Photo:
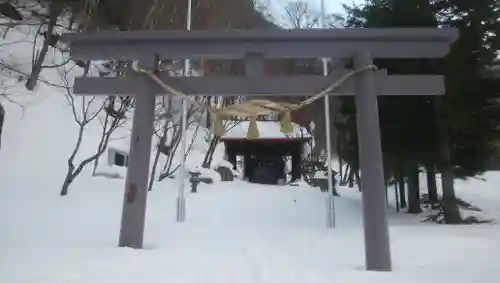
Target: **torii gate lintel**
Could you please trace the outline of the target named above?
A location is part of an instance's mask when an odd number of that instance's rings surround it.
[[[183,92],[187,95],[220,96],[248,96],[252,95],[259,96],[309,96],[319,92],[335,81],[349,72],[349,70],[334,70],[329,76],[311,75],[275,76],[220,76],[198,77],[173,77],[164,72],[157,75],[163,82]],[[374,73],[375,79],[374,86],[376,95],[441,95],[444,91],[444,80],[442,75],[387,75],[387,70],[379,70]],[[92,95],[122,95],[133,96],[137,93],[136,89],[143,79],[143,74],[133,73],[123,77],[83,77],[75,79],[74,90],[75,94]],[[339,96],[351,96],[356,93],[355,80],[349,80],[329,94]],[[152,86],[156,95],[166,95],[165,90],[157,84]]]

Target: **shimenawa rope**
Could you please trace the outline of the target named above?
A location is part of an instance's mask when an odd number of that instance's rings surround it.
[[[223,125],[223,120],[236,116],[250,118],[250,123],[247,135],[247,139],[255,139],[259,137],[259,133],[256,120],[257,116],[264,115],[277,114],[280,119],[281,126],[280,128],[282,133],[289,133],[293,132],[293,125],[291,119],[291,112],[302,108],[310,104],[323,97],[346,82],[350,78],[355,75],[368,70],[377,71],[376,65],[368,65],[347,73],[323,90],[298,104],[292,104],[284,102],[275,102],[267,100],[253,100],[239,104],[235,104],[220,108],[215,108],[209,105],[203,104],[192,97],[164,83],[153,71],[135,67],[135,71],[146,74],[166,91],[190,101],[203,110],[207,110],[214,118],[214,132],[216,136],[220,137],[224,135],[225,131]]]

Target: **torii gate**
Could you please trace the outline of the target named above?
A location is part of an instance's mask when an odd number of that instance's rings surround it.
[[[266,58],[354,58],[355,69],[373,64],[373,58],[441,58],[447,54],[452,43],[458,36],[456,29],[407,28],[387,29],[352,28],[348,29],[281,30],[155,31],[128,31],[85,34],[65,34],[62,39],[70,44],[70,57],[75,60],[138,60],[142,69],[157,70],[159,57],[173,59],[201,58],[210,59],[246,59],[246,77],[170,77],[166,74],[158,75],[162,80],[189,95],[262,96],[311,95],[325,88],[341,75],[337,72],[329,76],[264,76],[264,62]],[[377,100],[377,95],[441,95],[445,93],[443,77],[438,75],[388,75],[383,71],[368,71],[356,75],[355,80],[334,91],[331,95],[355,95],[359,145],[364,224],[366,270],[388,271],[392,270],[387,216]],[[74,92],[81,95],[134,95],[136,100],[130,149],[130,161],[127,173],[119,245],[135,248],[142,248],[143,242],[152,130],[156,95],[166,95],[165,91],[145,74],[129,73],[125,77],[109,78],[76,78]]]

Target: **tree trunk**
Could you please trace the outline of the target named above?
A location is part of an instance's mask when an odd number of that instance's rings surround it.
[[[425,170],[426,168],[426,172],[427,186],[428,190],[429,202],[432,209],[438,202],[438,195],[437,191],[436,176],[435,178],[436,173],[435,168],[433,164],[427,164]]]
[[[356,170],[354,173],[356,180],[356,184],[357,182],[358,189],[361,193],[362,190],[361,183],[361,178],[359,172],[359,170]]]
[[[462,219],[458,207],[455,194],[453,174],[451,166],[448,166],[441,171],[442,184],[443,196],[443,205],[444,219],[446,224],[458,224],[462,222]],[[449,152],[448,145],[442,145],[447,149],[442,149]],[[450,153],[444,153],[448,155]]]
[[[67,195],[69,191],[69,187],[73,181],[73,175],[74,167],[72,163],[72,161],[68,160],[68,170],[62,185],[60,193],[60,196],[65,196]]]
[[[348,184],[349,188],[353,188],[354,186],[354,166],[351,166],[349,171],[348,178]]]
[[[95,154],[87,158],[80,162],[78,166],[74,166],[74,160],[80,148],[83,138],[85,127],[88,123],[81,123],[79,126],[79,130],[75,147],[71,155],[68,160],[68,172],[63,183],[61,191],[61,196],[67,195],[69,186],[74,180],[83,170],[86,166],[97,159],[101,157],[108,145],[110,137],[110,133],[107,133],[104,140],[102,145]]]
[[[61,193],[60,191],[60,196],[66,196],[68,194],[68,190],[71,183],[69,180],[65,180],[62,186]]]
[[[163,167],[162,172],[159,177],[157,181],[161,181],[166,178],[172,176],[175,171],[179,168],[180,168],[180,164],[179,164],[177,169],[171,170],[172,169],[173,161],[179,145],[181,141],[181,131],[179,126],[172,134],[172,139],[171,137],[169,148],[170,146],[170,151],[166,161]]]
[[[97,169],[99,165],[99,158],[96,158],[94,161],[92,172],[92,176],[96,176],[97,172]]]
[[[443,207],[444,219],[446,224],[458,224],[462,222],[461,216],[457,204],[454,187],[454,182],[453,167],[451,157],[450,148],[449,129],[446,122],[446,116],[444,117],[445,112],[443,108],[443,98],[438,98],[436,106],[436,111],[438,111],[438,119],[437,117],[439,144],[439,161],[438,166],[441,173],[443,198]]]
[[[32,68],[32,71],[25,85],[28,91],[33,91],[37,83],[42,70],[44,61],[48,52],[49,47],[53,40],[55,40],[53,35],[54,29],[57,23],[58,17],[61,11],[62,11],[61,6],[57,3],[50,3],[49,10],[49,15],[50,13],[49,19],[46,38],[44,40],[42,48],[40,52],[36,58],[35,62]]]
[[[155,176],[160,154],[159,146],[158,144],[157,149],[155,155],[154,162],[152,166],[151,173],[148,185],[148,191],[152,191]]]
[[[209,129],[211,128],[212,121],[211,120],[211,115],[210,111],[207,110],[206,112],[206,128]],[[208,96],[207,95],[206,100],[207,109],[212,106],[211,105],[212,96]]]
[[[339,171],[338,173],[340,177],[340,179],[342,179],[343,173],[343,168],[342,149],[342,138],[343,134],[342,131],[339,131],[337,138],[337,153],[339,165]]]
[[[346,167],[343,173],[343,175],[341,175],[341,180],[340,185],[345,186],[347,184],[348,176],[350,169],[350,165],[351,164],[347,163]]]
[[[165,179],[166,178],[173,176],[175,173],[181,166],[180,164],[175,167],[175,168],[171,170],[171,164],[168,166],[170,166],[167,171],[161,173],[158,179],[158,181],[161,181]]]
[[[406,194],[406,187],[405,178],[404,174],[400,171],[399,173],[398,171],[397,179],[399,190],[399,196],[400,204],[400,208],[405,208],[407,207]]]
[[[418,214],[418,213],[422,212],[420,205],[420,201],[419,178],[418,163],[412,163],[408,168],[408,174],[407,172],[408,180],[408,213]]]
[[[106,111],[105,110],[106,114],[104,120],[103,128],[101,134],[101,136],[97,149],[96,153],[97,152],[101,149],[104,144],[105,139],[106,137],[106,133],[109,121],[110,116],[108,112]],[[99,163],[99,158],[97,158],[94,160],[92,176],[95,176]],[[110,97],[109,99],[108,97],[108,103],[114,103],[114,97]]]
[[[215,151],[217,145],[220,139],[219,137],[213,137],[210,143],[209,148],[205,156],[202,164],[202,168],[209,168],[213,159],[213,155]]]
[[[148,191],[152,191],[155,176],[159,160],[160,154],[161,154],[160,147],[166,143],[168,130],[168,122],[166,121],[165,120],[160,139],[157,146],[153,165],[151,171],[151,173],[148,186]]]
[[[343,166],[344,166],[342,158],[341,159],[340,154],[338,158],[339,164],[339,170],[338,175],[340,178],[338,179],[342,179],[341,178],[343,174]]]
[[[80,124],[76,142],[75,147],[67,161],[68,166],[68,170],[64,180],[63,183],[60,194],[62,196],[64,196],[68,194],[69,187],[72,183],[74,174],[73,174],[75,167],[73,163],[74,159],[76,156],[82,143],[84,130],[85,128],[85,124]]]
[[[389,205],[388,192],[389,185],[389,181],[387,177],[386,176],[384,181],[385,191],[385,196],[386,206],[388,209]]]
[[[395,195],[396,207],[397,212],[401,211],[400,210],[400,203],[398,191],[399,190],[398,185],[398,184],[396,181],[394,184],[394,191]]]

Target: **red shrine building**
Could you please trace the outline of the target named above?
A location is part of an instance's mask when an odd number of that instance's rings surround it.
[[[280,123],[276,121],[257,121],[259,132],[259,138],[253,139],[249,139],[246,137],[249,125],[249,121],[238,121],[236,125],[227,130],[226,134],[221,137],[221,141],[225,146],[225,152],[226,160],[230,162],[235,170],[237,169],[237,161],[241,159],[243,179],[253,183],[270,184],[282,184],[300,179],[301,175],[301,165],[304,148],[308,142],[312,139],[311,135],[304,129],[299,126],[294,124],[294,132],[285,134],[280,131]],[[287,166],[287,162],[291,162],[291,170],[286,170]]]

